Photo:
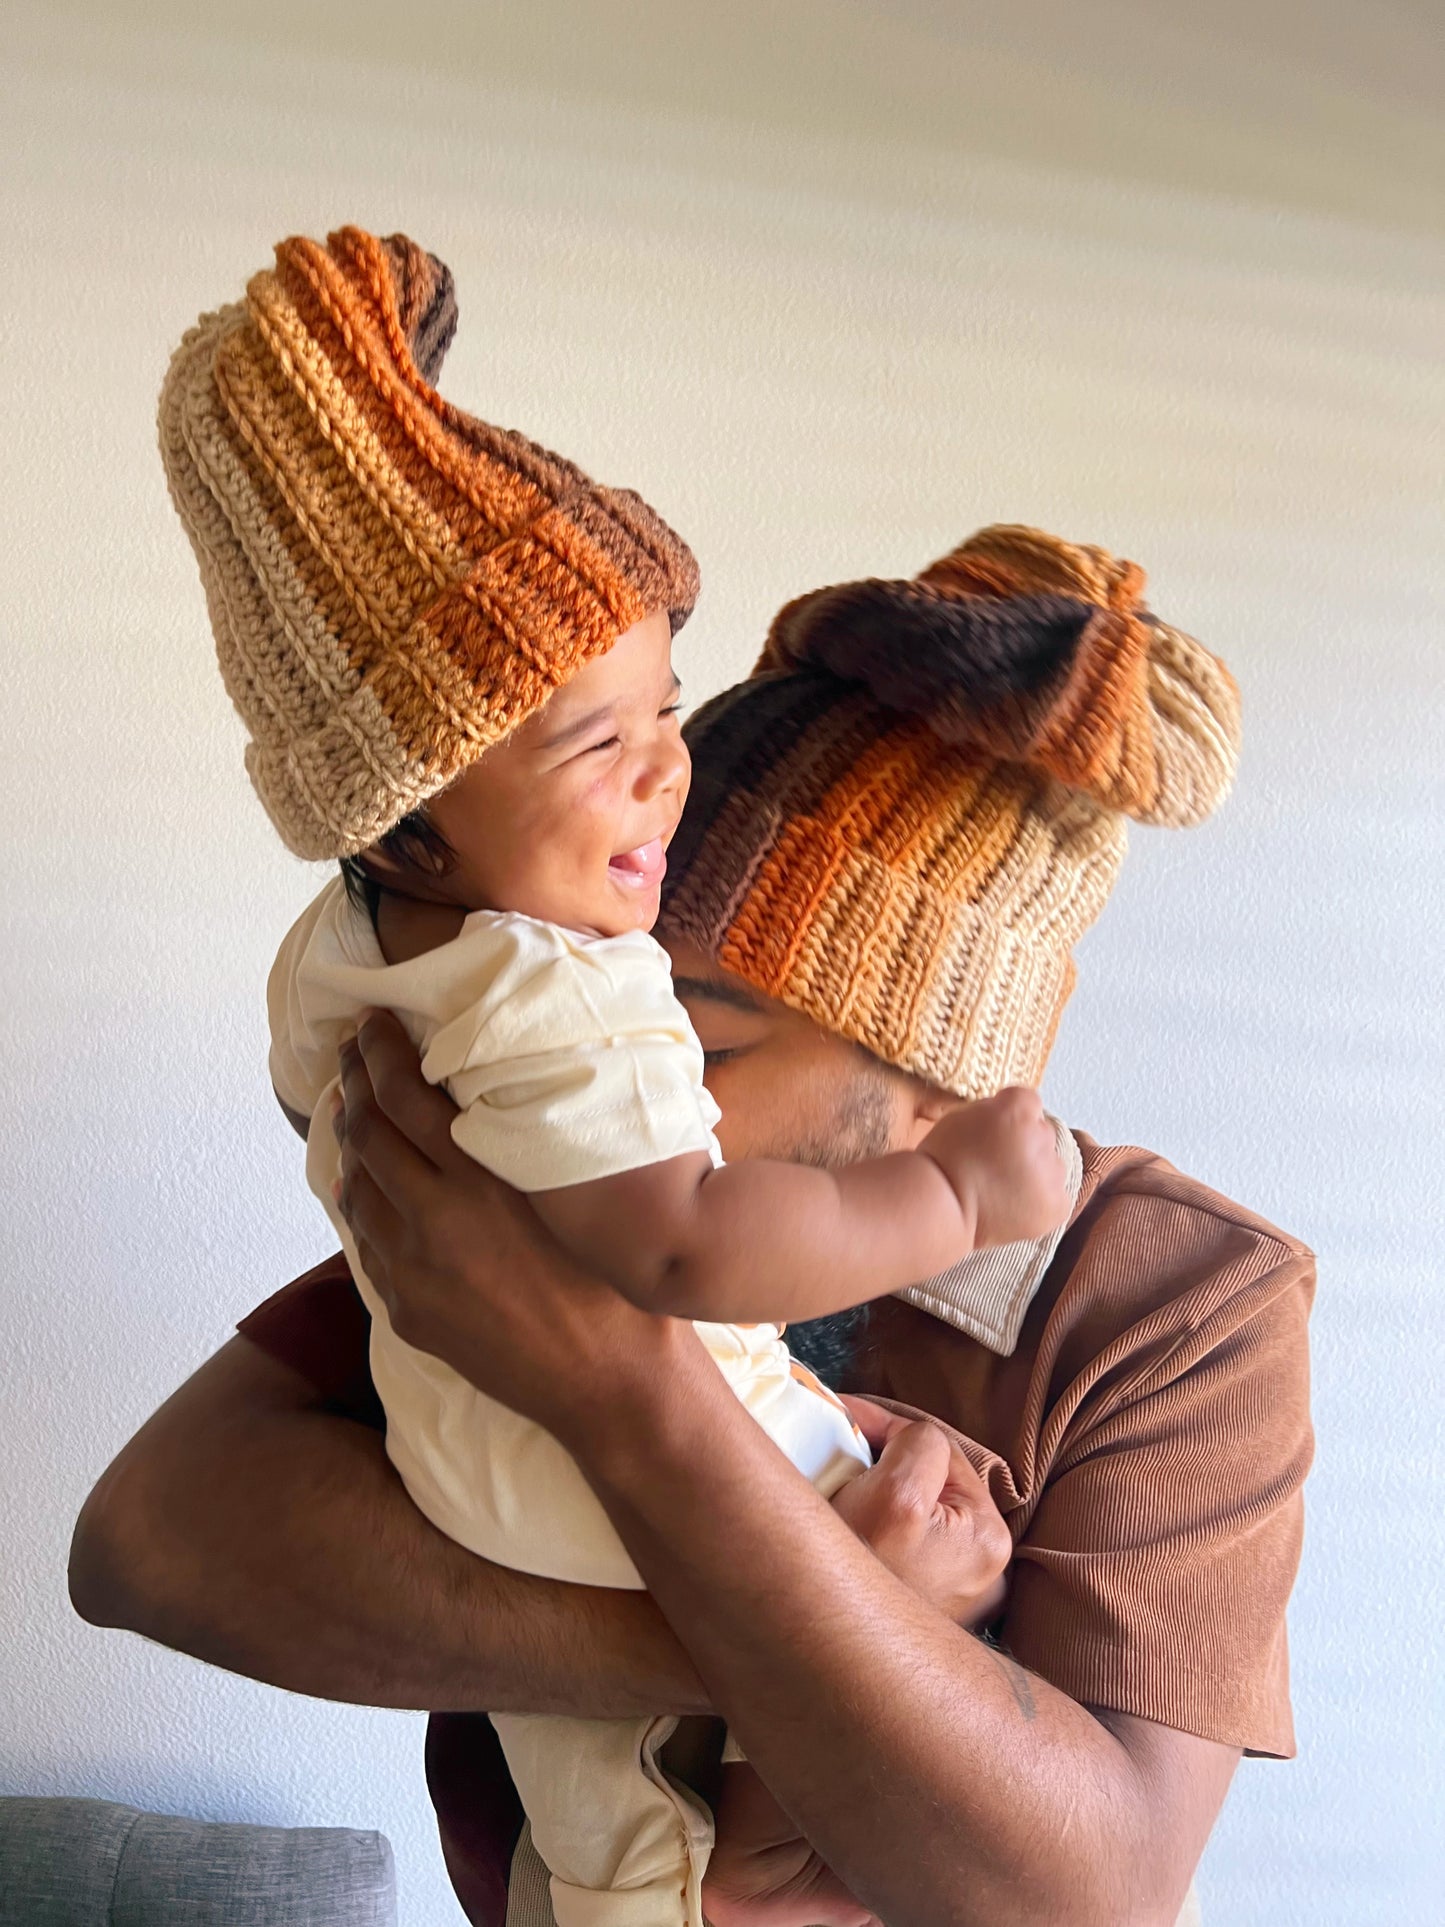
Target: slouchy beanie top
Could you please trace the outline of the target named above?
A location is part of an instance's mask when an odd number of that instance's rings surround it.
[[[503,738],[639,619],[667,610],[675,633],[692,609],[699,585],[692,552],[636,493],[597,486],[575,464],[456,408],[434,388],[458,319],[450,270],[407,238],[346,227],[321,242],[294,237],[275,248],[275,266],[251,277],[243,300],[202,317],[173,355],[159,402],[160,444],[173,500],[198,559],[224,682],[250,734],[245,761],[254,786],[286,845],[305,858],[341,857],[367,848]]]
[[[890,1063],[964,1096],[1039,1080],[1074,979],[1073,946],[1102,910],[1126,850],[1126,820],[1175,828],[1201,822],[1229,792],[1239,751],[1239,697],[1233,678],[1212,653],[1145,609],[1140,567],[1026,527],[983,529],[910,581],[860,581],[803,595],[777,615],[754,677],[704,706],[687,725],[695,772],[690,802],[671,854],[661,930],[696,941],[723,967]]]

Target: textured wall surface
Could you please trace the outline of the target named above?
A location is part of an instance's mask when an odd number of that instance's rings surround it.
[[[246,786],[187,548],[170,514],[153,442],[153,400],[168,350],[197,310],[236,289],[281,233],[350,220],[413,232],[455,265],[463,320],[445,382],[456,397],[647,493],[696,545],[706,587],[679,657],[694,698],[743,671],[777,602],[838,572],[910,571],[984,520],[1032,519],[1144,560],[1161,608],[1230,658],[1247,693],[1246,755],[1236,802],[1193,837],[1139,834],[1112,909],[1088,944],[1051,1078],[1054,1104],[1097,1135],[1143,1141],[1312,1240],[1323,1262],[1315,1335],[1320,1456],[1293,1630],[1301,1760],[1245,1765],[1204,1867],[1206,1915],[1220,1923],[1437,1920],[1442,1881],[1441,1169],[1445,866],[1442,517],[1442,70],[1428,5],[943,4],[560,5],[160,5],[8,2],[0,83],[0,345],[4,366],[0,914],[4,1344],[0,1360],[0,1789],[88,1793],[218,1817],[381,1826],[396,1843],[408,1927],[454,1919],[421,1788],[419,1720],[289,1698],[74,1620],[62,1580],[71,1517],[105,1460],[246,1308],[328,1245],[264,1077],[263,972],[314,877],[282,854]]]

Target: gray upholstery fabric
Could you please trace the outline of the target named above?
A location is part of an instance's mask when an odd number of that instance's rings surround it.
[[[102,1802],[61,1799],[13,1798],[0,1800],[0,1927],[91,1927],[110,1922],[115,1877],[129,1836],[139,1816],[135,1810]]]
[[[291,1829],[212,1823],[151,1814],[105,1802],[79,1799],[0,1798],[0,1927],[396,1927],[396,1899],[392,1853],[386,1837],[374,1832],[332,1828]]]

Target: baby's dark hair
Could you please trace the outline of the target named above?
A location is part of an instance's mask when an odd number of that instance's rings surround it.
[[[372,847],[403,868],[418,868],[434,876],[445,873],[455,854],[446,837],[428,817],[424,805],[406,815]],[[338,859],[347,898],[358,913],[366,915],[375,931],[380,901],[388,886],[367,866],[368,851]]]

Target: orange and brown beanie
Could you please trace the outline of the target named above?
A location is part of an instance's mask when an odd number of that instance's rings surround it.
[[[244,300],[203,317],[173,356],[160,398],[159,435],[171,494],[199,561],[223,678],[250,735],[245,761],[256,790],[287,846],[308,859],[351,855],[372,844],[544,704],[553,691],[643,617],[667,609],[675,633],[697,598],[697,565],[685,544],[635,493],[599,487],[569,461],[458,410],[433,387],[457,320],[450,270],[402,235],[382,239],[348,226],[321,243],[296,237],[276,247],[276,266],[252,277]]]
[[[1201,822],[1228,793],[1238,757],[1239,696],[1228,670],[1208,651],[1143,608],[1144,571],[1103,551],[1016,526],[982,530],[912,581],[867,581],[821,590],[788,604],[776,618],[754,677],[701,708],[686,729],[695,768],[691,796],[672,853],[661,930],[694,939],[725,968],[890,1063],[964,1096],[1039,1080],[1074,978],[1072,947],[1101,911],[1126,851],[1126,820],[1175,827]]]

